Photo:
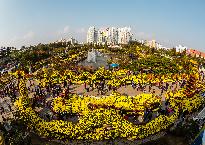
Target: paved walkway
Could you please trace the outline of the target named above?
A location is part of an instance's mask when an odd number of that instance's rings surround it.
[[[203,119],[205,118],[205,106],[201,112],[199,112],[199,114],[195,117],[193,117],[193,120],[197,120],[200,119],[198,120]]]
[[[3,97],[5,98],[0,98],[0,108],[1,106],[0,115],[0,123],[2,123],[4,121],[3,118],[7,120],[14,119],[14,113],[16,112],[16,108],[15,107],[11,101],[11,98],[7,97]]]
[[[118,92],[125,95],[131,96],[135,96],[139,94],[146,93],[152,93],[156,95],[161,96],[161,89],[158,88],[160,87],[153,86],[149,92],[149,86],[147,85],[144,90],[144,91],[139,90],[135,89],[132,89],[134,88],[130,85],[126,85],[128,86],[123,86],[118,88],[117,91]],[[107,96],[111,94],[112,90],[111,90],[107,92],[103,95],[99,94],[98,93],[97,89],[91,90],[93,91],[86,92],[85,87],[84,89],[84,84],[80,85],[73,85],[73,88],[71,92],[76,94],[83,95],[100,96],[98,97],[103,96]],[[169,87],[168,91],[174,90],[175,86],[177,91],[179,89],[179,85],[177,88],[176,85],[173,85],[173,87]],[[162,94],[162,97],[166,92],[165,90]],[[170,84],[171,86],[171,83]]]

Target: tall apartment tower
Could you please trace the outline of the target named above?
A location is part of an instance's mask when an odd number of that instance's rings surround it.
[[[128,44],[128,42],[132,39],[131,34],[131,28],[129,27],[125,27],[123,28],[118,28],[118,44]]]
[[[109,45],[124,44],[128,44],[129,42],[132,38],[131,32],[131,28],[129,27],[117,28],[113,27],[109,27],[105,29],[96,30],[95,27],[91,27],[88,29],[87,36],[87,43],[94,43],[103,44],[107,43]]]
[[[107,40],[107,34],[106,30],[102,29],[98,30],[98,31],[97,35],[98,33],[97,38],[97,43],[100,44],[105,44],[105,43]]]
[[[87,43],[97,43],[97,32],[94,26],[93,26],[89,28],[87,34]]]
[[[107,38],[108,36],[107,43],[110,44],[114,45],[118,43],[117,41],[118,39],[118,33],[117,28],[113,27],[109,28],[108,29],[108,34]]]

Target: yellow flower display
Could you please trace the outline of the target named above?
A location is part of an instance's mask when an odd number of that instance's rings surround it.
[[[53,99],[52,102],[53,112],[60,113],[66,112],[71,113],[79,113],[79,122],[75,124],[69,121],[55,120],[48,122],[40,118],[30,105],[30,101],[27,95],[25,84],[26,78],[20,80],[19,87],[21,96],[14,104],[18,109],[21,119],[27,123],[28,127],[40,135],[55,138],[60,140],[63,139],[80,139],[78,140],[90,139],[99,140],[115,138],[119,137],[131,139],[141,139],[167,128],[178,118],[180,108],[184,111],[187,110],[191,112],[199,107],[204,102],[203,98],[195,94],[192,98],[187,98],[185,94],[185,89],[181,89],[173,93],[168,91],[165,96],[165,98],[170,100],[170,106],[174,111],[171,116],[161,115],[147,123],[142,125],[135,125],[125,119],[120,114],[120,109],[123,109],[132,111],[136,111],[136,115],[144,115],[144,111],[146,107],[150,108],[155,103],[161,103],[161,99],[152,94],[140,94],[136,96],[125,96],[115,92],[108,96],[104,96],[100,98],[96,98],[95,96],[80,96],[74,95],[68,100],[59,96],[59,97]],[[126,81],[133,81],[136,83],[157,83],[161,81],[166,82],[176,81],[176,77],[180,80],[190,78],[187,74],[176,75],[174,78],[172,74],[168,74],[156,77],[144,73],[136,75],[131,74],[126,76],[128,70],[122,69],[112,72],[103,68],[100,68],[93,74],[85,72],[80,75],[76,75],[73,71],[67,70],[61,75],[58,71],[54,71],[50,78],[53,84],[58,79],[61,81],[66,79],[69,75],[73,83],[85,83],[82,79],[84,76],[88,77],[87,84],[91,81],[97,81],[98,77],[103,76],[110,79],[107,83],[116,87],[120,86]],[[203,84],[199,84],[200,82],[196,81],[196,86],[199,88],[205,88]],[[73,55],[67,60],[69,61],[79,56],[77,55]],[[193,74],[197,77],[198,74]],[[120,79],[117,77],[123,77]]]
[[[23,97],[21,97],[14,103],[18,108],[21,115],[24,121],[28,122],[28,125],[38,133],[41,135],[46,136],[53,137],[59,139],[67,138],[86,139],[92,139],[99,140],[112,138],[119,137],[125,137],[135,139],[139,138],[143,138],[160,131],[160,130],[165,129],[177,119],[179,109],[176,105],[176,100],[172,99],[170,104],[174,109],[174,113],[170,117],[161,115],[148,123],[144,125],[134,125],[126,120],[125,120],[119,115],[119,111],[112,109],[101,108],[93,110],[88,109],[88,104],[91,103],[98,105],[106,104],[107,105],[113,105],[117,108],[118,107],[123,107],[126,109],[145,109],[138,107],[146,102],[146,103],[150,104],[154,102],[161,102],[158,98],[153,97],[152,94],[141,94],[137,96],[133,97],[122,96],[117,93],[113,93],[112,95],[98,99],[94,97],[81,97],[75,96],[69,100],[65,100],[65,104],[62,103],[63,99],[64,98],[58,97],[53,100],[53,110],[60,112],[68,111],[79,112],[81,115],[78,125],[73,125],[71,122],[54,120],[47,122],[37,116],[35,112],[29,107],[24,107],[26,103],[23,103],[27,100]],[[183,100],[186,105],[182,106],[189,110],[191,110],[198,107],[202,100],[197,96],[195,96],[190,102],[193,104],[191,105],[186,104],[189,101]],[[94,127],[95,128],[93,131],[85,135],[84,133]],[[111,130],[106,130],[106,128],[103,124],[111,126]],[[132,104],[139,104],[136,106]]]

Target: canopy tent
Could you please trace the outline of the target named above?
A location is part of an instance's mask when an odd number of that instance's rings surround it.
[[[118,67],[120,65],[118,64],[114,63],[109,65],[112,67]]]

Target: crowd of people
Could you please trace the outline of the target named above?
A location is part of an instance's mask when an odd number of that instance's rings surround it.
[[[46,108],[52,112],[50,115],[46,114],[47,118],[50,118],[46,121],[57,120],[66,120],[70,117],[80,114],[74,113],[68,114],[64,112],[58,113],[53,110],[52,105],[52,98],[62,97],[68,100],[73,97],[73,91],[78,84],[75,82],[81,81],[80,85],[84,85],[84,89],[92,94],[92,91],[97,90],[98,95],[108,95],[108,91],[118,92],[118,89],[124,89],[131,86],[135,92],[147,94],[153,94],[158,97],[162,99],[160,103],[156,102],[152,104],[152,106],[147,107],[145,102],[144,107],[142,121],[145,124],[150,122],[156,118],[162,115],[169,116],[175,113],[175,109],[168,99],[163,99],[164,94],[169,91],[173,93],[187,85],[186,77],[181,77],[181,74],[177,74],[175,77],[171,75],[172,76],[171,81],[164,81],[160,75],[154,74],[154,79],[145,79],[142,77],[146,77],[150,76],[144,72],[139,72],[125,71],[126,73],[118,77],[118,72],[122,69],[118,68],[119,69],[112,69],[111,73],[114,73],[107,78],[106,74],[102,71],[100,75],[94,75],[95,72],[91,73],[88,73],[88,78],[80,80],[82,76],[81,72],[76,69],[72,71],[74,75],[67,75],[63,80],[61,75],[58,76],[60,81],[55,82],[50,79],[46,81],[43,79],[38,79],[37,77],[33,76],[25,80],[26,86],[27,91],[28,89],[28,94],[32,99],[31,103],[34,110],[37,107]],[[136,110],[128,110],[122,107],[117,109],[115,106],[104,105],[106,104],[100,105],[92,104],[90,110],[97,110],[101,108],[106,110],[108,108],[118,110],[123,118],[131,122],[138,119],[139,115],[136,115]],[[19,91],[20,89],[19,84],[19,80],[23,78],[19,75],[18,79],[10,82],[5,87],[1,89],[0,94],[1,97],[7,96],[15,100],[19,97]],[[205,78],[204,72],[200,72],[200,77],[199,79],[203,82]],[[135,78],[139,76],[139,75],[143,76],[136,81]],[[157,77],[158,81],[152,81]],[[80,79],[75,79],[79,77]],[[140,80],[142,78],[143,82]]]
[[[16,81],[13,81],[9,83],[4,87],[0,89],[0,94],[1,98],[5,97],[5,96],[9,97],[13,100],[17,100],[16,99],[18,95],[18,87],[16,83],[14,82]]]
[[[136,82],[132,79],[131,81],[127,80],[125,80],[118,86],[114,84],[108,84],[106,79],[104,78],[102,78],[99,82],[95,82],[91,81],[87,84],[86,83],[84,84],[86,92],[92,91],[95,89],[99,90],[98,91],[98,94],[105,95],[106,93],[107,92],[113,90],[111,91],[116,91],[121,87],[125,87],[125,88],[129,85],[131,85],[134,90],[132,91],[141,91],[145,93],[147,92],[155,94],[156,93],[156,89],[153,87],[156,87],[161,90],[160,91],[161,93],[159,94],[160,96],[169,89],[173,91],[174,93],[178,88],[182,88],[186,85],[186,81],[185,79],[181,80],[177,80],[174,82],[161,82],[163,81],[156,83],[152,83],[151,81],[143,83],[134,83]],[[114,80],[113,83],[115,83]],[[129,76],[128,74],[127,76]]]
[[[185,86],[187,81],[184,79],[181,80],[176,77],[176,80],[173,82],[164,82],[161,80],[160,82],[156,83],[149,81],[142,83],[136,83],[133,79],[131,80],[126,80],[126,79],[119,85],[108,84],[107,82],[108,82],[105,77],[101,76],[98,80],[90,80],[84,83],[84,89],[88,92],[92,91],[97,88],[98,94],[104,95],[109,91],[116,91],[121,87],[125,87],[125,89],[128,85],[132,85],[133,91],[140,91],[144,93],[150,93],[155,94],[159,96],[163,96],[163,93],[168,92],[166,91],[170,90],[174,93],[177,89],[182,88]],[[72,91],[76,84],[72,82],[72,76],[71,76],[59,83],[54,83],[51,81],[46,82],[44,87],[43,82],[35,83],[38,81],[34,79],[36,78],[29,78],[27,85],[28,93],[32,94],[33,102],[33,107],[37,106],[41,103],[41,106],[45,106],[51,108],[51,101],[47,101],[48,98],[53,98],[59,96],[63,96],[68,99],[71,94],[72,96]],[[0,96],[6,96],[10,97],[14,100],[17,98],[18,94],[18,89],[17,84],[14,80],[7,85],[0,91]],[[128,71],[124,77],[128,77],[132,75],[136,75],[140,72],[136,72]],[[171,112],[172,109],[167,107],[163,107],[161,111],[161,113],[166,112],[165,114],[167,114],[167,112]],[[143,117],[147,118],[147,116],[151,116],[150,113],[151,112],[148,108],[146,111],[145,109],[145,116]],[[204,73],[200,72],[202,82],[204,79]],[[156,88],[158,88],[160,93],[158,95],[156,92]],[[77,69],[76,68],[74,73],[79,74]],[[118,69],[114,69],[111,71],[119,70],[119,68]]]
[[[13,119],[13,114],[9,115],[4,115],[7,114],[13,111],[15,112],[15,108],[13,106],[14,101],[16,100],[19,95],[18,82],[17,83],[15,79],[11,80],[13,81],[10,81],[5,85],[1,88],[0,89],[0,116],[2,119],[0,122],[2,123],[10,119]]]
[[[116,91],[120,87],[125,87],[125,89],[128,85],[132,85],[133,91],[141,91],[144,93],[151,93],[156,95],[162,97],[164,92],[166,92],[170,89],[173,93],[174,92],[178,89],[183,87],[187,84],[185,79],[181,80],[175,79],[177,80],[171,83],[169,82],[164,82],[152,83],[151,81],[143,84],[141,83],[136,84],[133,79],[127,83],[126,79],[121,85],[117,87],[113,87],[112,85],[108,84],[106,79],[102,77],[99,81],[89,81],[88,83],[84,82],[84,88],[87,92],[92,91],[97,88],[99,95],[101,91],[101,95],[111,90]],[[73,83],[71,78],[68,77],[68,78],[59,83],[52,83],[51,81],[47,82],[45,86],[42,85],[43,82],[35,83],[38,82],[34,79],[29,79],[27,87],[29,95],[30,94],[32,94],[33,101],[32,105],[34,109],[35,107],[36,106],[47,107],[52,110],[51,103],[51,101],[47,101],[49,97],[50,98],[61,96],[66,97],[64,98],[69,99],[69,96],[72,96],[72,89],[77,85]],[[169,107],[169,100],[162,100],[165,102],[158,111],[157,116],[161,114],[163,114],[168,115],[173,113],[173,109]],[[144,112],[144,121],[147,121],[153,119],[153,113],[151,109],[147,108]],[[129,71],[126,75],[128,76],[132,74],[133,75],[136,73]],[[156,90],[156,88],[158,88],[160,93],[158,94],[156,94]],[[125,119],[128,118],[129,115],[125,115]]]

